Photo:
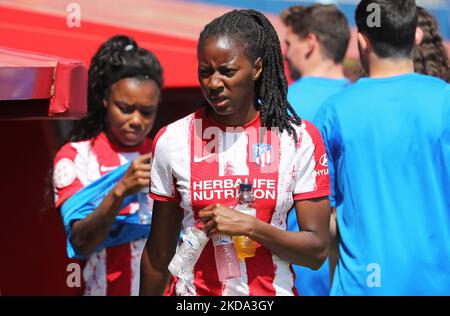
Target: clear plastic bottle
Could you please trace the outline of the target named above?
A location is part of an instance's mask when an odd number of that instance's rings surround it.
[[[149,187],[144,187],[139,193],[138,191],[139,211],[138,209],[139,220],[141,224],[151,224],[152,216],[152,201],[149,197],[148,195],[149,191]]]
[[[169,271],[174,275],[182,279],[192,279],[194,267],[205,246],[208,242],[208,238],[204,232],[200,229],[196,227],[188,227],[183,242],[177,250],[168,267]]]
[[[220,281],[223,282],[229,279],[241,278],[240,267],[236,252],[233,242],[230,236],[222,235],[217,236],[213,237],[213,241],[215,257],[216,267]]]
[[[252,185],[248,183],[241,183],[240,186],[240,190],[237,204],[235,208],[237,210],[248,215],[256,217],[256,211],[255,198],[253,192]],[[237,253],[237,255],[240,260],[244,260],[246,258],[250,258],[255,256],[257,243],[251,239],[246,236],[234,236],[233,240]]]

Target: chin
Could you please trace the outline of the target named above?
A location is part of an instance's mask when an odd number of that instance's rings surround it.
[[[131,139],[125,138],[121,140],[122,145],[128,147],[132,147],[140,145],[145,139],[146,138],[138,139]]]
[[[212,107],[213,111],[217,114],[220,115],[224,115],[224,116],[232,114],[232,112],[230,110],[221,108]]]
[[[218,106],[209,104],[210,108],[218,115],[225,116],[233,114],[233,109],[229,106]]]
[[[141,142],[135,143],[137,142],[124,142],[122,143],[124,147],[135,147],[139,145],[140,145]]]

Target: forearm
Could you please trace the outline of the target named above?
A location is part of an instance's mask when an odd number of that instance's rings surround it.
[[[143,253],[141,259],[140,291],[140,295],[163,295],[165,289],[170,275],[168,270],[168,266],[175,253],[180,233],[183,216],[183,212],[180,208],[178,203],[170,202],[163,202],[155,201],[153,211],[152,224],[152,228]]]
[[[325,242],[313,232],[307,231],[294,232],[282,230],[255,218],[251,229],[248,235],[248,237],[259,243],[281,258],[292,263],[316,269],[320,268],[327,256],[327,242]]]
[[[157,262],[160,260],[152,260],[149,256],[146,247],[143,253],[141,258],[140,277],[140,287],[139,296],[159,296],[163,295],[169,279],[170,274],[167,268],[168,263],[159,264],[152,266],[152,262]]]
[[[106,196],[97,209],[96,209],[85,218],[77,221],[72,224],[71,240],[78,253],[85,256],[89,255],[94,252],[97,247],[107,238],[109,232],[120,209],[120,207],[125,197],[124,192],[120,186],[115,186]]]

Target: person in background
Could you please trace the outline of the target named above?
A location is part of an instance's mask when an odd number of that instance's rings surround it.
[[[289,86],[288,93],[288,100],[295,110],[301,117],[314,123],[315,116],[321,104],[329,97],[347,86],[350,82],[344,75],[343,62],[350,38],[350,30],[347,20],[341,11],[334,5],[316,4],[308,7],[298,6],[291,6],[282,12],[281,18],[286,27],[286,51],[285,55],[291,74],[296,81]],[[297,289],[301,295],[329,295],[331,274],[328,259],[320,270],[314,271],[305,267],[293,265],[296,276],[295,283]],[[296,211],[291,211],[288,218],[288,230],[293,231],[298,231]],[[333,265],[337,259],[337,253],[329,253]],[[330,226],[332,233],[336,231],[336,226]],[[333,210],[332,217],[336,216]],[[326,164],[326,160],[320,162]]]
[[[360,62],[359,57],[357,58],[359,59],[349,59],[345,60],[344,65],[344,73],[345,77],[349,79],[350,82],[355,82],[359,79],[364,77],[368,77],[365,71]]]
[[[319,164],[319,158],[326,154],[319,131],[310,123],[299,118],[287,100],[287,83],[280,44],[274,28],[264,15],[254,10],[234,10],[214,19],[201,32],[198,45],[198,79],[208,105],[196,112],[160,130],[154,141],[151,182],[151,195],[154,201],[152,229],[141,261],[141,295],[163,295],[169,274],[168,265],[174,255],[181,226],[184,232],[200,220],[207,235],[247,236],[258,243],[255,256],[240,261],[240,277],[221,283],[216,269],[214,249],[211,239],[205,246],[192,272],[192,277],[178,279],[174,287],[176,295],[295,295],[294,277],[290,262],[316,269],[326,260],[329,236],[330,209],[328,200],[329,188],[327,168]],[[243,182],[252,183],[256,198],[256,218],[232,209],[236,202],[236,191]],[[294,204],[303,232],[290,232],[286,230],[287,214]]]
[[[417,37],[417,8],[414,0],[362,0],[357,7],[355,15],[358,31],[357,37],[361,61],[369,76],[360,80],[329,98],[321,107],[317,115],[318,128],[322,131],[328,154],[328,164],[333,191],[330,201],[336,212],[340,238],[339,247],[339,259],[332,284],[331,295],[450,295],[450,286],[450,167],[450,85],[438,78],[414,73],[412,50]],[[381,22],[378,28],[369,23],[370,8],[376,7]]]
[[[441,36],[439,33],[439,28],[436,19],[424,8],[417,6],[418,14],[418,26],[421,30],[419,42],[413,49],[414,59],[414,66],[415,72],[430,75],[441,79],[450,83],[450,64],[448,52],[446,50]]]
[[[296,111],[303,117],[312,121],[319,107],[330,95],[339,91],[350,82],[344,77],[343,61],[348,47],[350,36],[350,30],[346,17],[333,5],[316,4],[308,7],[296,6],[290,7],[281,13],[281,18],[286,27],[285,37],[286,47],[285,58],[289,67],[292,79],[297,80],[289,86],[288,99]]]
[[[89,69],[88,92],[88,112],[86,117],[75,123],[70,135],[70,139],[58,152],[54,160],[53,181],[55,196],[55,205],[61,212],[65,222],[69,257],[83,258],[83,277],[84,295],[137,295],[139,286],[140,260],[146,236],[138,236],[136,240],[129,240],[129,235],[117,245],[102,247],[105,240],[119,236],[124,226],[112,227],[117,217],[135,214],[139,207],[136,199],[132,202],[126,202],[139,191],[149,186],[151,141],[148,135],[154,123],[157,109],[160,100],[163,81],[163,70],[158,60],[154,54],[141,47],[130,37],[119,35],[111,38],[101,45],[93,58]],[[77,194],[85,189],[99,186],[100,180],[108,177],[117,167],[131,163],[95,209],[88,216],[76,216],[66,222],[65,208]]]

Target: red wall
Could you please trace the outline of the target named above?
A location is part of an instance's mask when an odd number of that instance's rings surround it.
[[[0,190],[1,194],[0,251],[1,255],[0,288],[2,295],[69,295],[77,293],[77,289],[71,289],[66,286],[66,267],[69,262],[65,255],[64,231],[60,218],[54,209],[46,207],[45,196],[46,185],[45,180],[51,166],[52,152],[56,147],[57,136],[56,121],[0,121],[1,156],[0,161],[2,167]]]

